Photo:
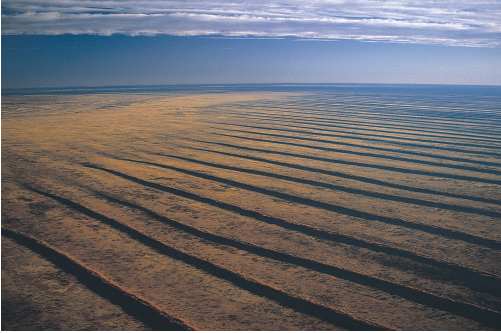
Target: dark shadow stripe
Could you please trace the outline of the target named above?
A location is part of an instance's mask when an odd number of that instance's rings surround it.
[[[299,233],[318,239],[367,249],[372,251],[400,257],[416,261],[417,262],[438,267],[444,270],[448,270],[453,273],[448,277],[448,281],[454,281],[467,286],[472,289],[484,292],[501,292],[498,287],[501,279],[491,274],[455,264],[437,260],[433,258],[418,254],[402,249],[392,247],[382,244],[367,241],[329,231],[318,229],[307,225],[292,223],[282,219],[269,216],[231,204],[205,197],[189,192],[148,181],[97,165],[87,163],[83,166],[96,170],[99,170],[127,180],[134,183],[166,193],[172,194],[227,211],[244,217],[248,217],[261,222]]]
[[[415,198],[411,198],[378,192],[374,192],[366,190],[354,188],[301,178],[294,177],[285,175],[258,170],[232,166],[215,163],[169,154],[153,152],[148,153],[157,155],[181,160],[222,169],[234,171],[288,181],[343,192],[379,199],[397,202],[442,209],[458,212],[481,215],[496,218],[501,218],[501,213],[474,207],[463,206],[424,200]],[[189,148],[206,151],[211,151],[205,149]],[[228,156],[230,154],[222,154]]]
[[[473,142],[480,142],[484,143],[483,145],[471,143],[467,145],[478,145],[482,147],[491,149],[500,147],[500,142],[495,140],[479,139],[460,136],[444,135],[433,134],[415,133],[409,130],[394,130],[386,129],[382,126],[376,126],[376,128],[370,126],[357,123],[358,124],[344,124],[334,123],[326,125],[326,124],[313,121],[309,121],[300,117],[282,116],[275,116],[275,114],[257,113],[248,114],[250,113],[227,112],[222,115],[227,115],[250,119],[256,119],[286,123],[317,126],[313,128],[317,130],[327,131],[333,128],[341,128],[360,131],[369,131],[373,132],[395,134],[403,136],[417,136],[423,140],[428,140],[423,138],[449,139]],[[414,138],[407,138],[407,140],[411,140]],[[456,143],[463,145],[463,141],[460,143]],[[318,126],[323,127],[327,128],[319,128]]]
[[[415,132],[421,135],[431,136],[429,134],[435,136],[451,138],[489,142],[499,144],[500,142],[496,137],[490,136],[477,135],[466,133],[466,134],[462,131],[452,131],[428,130],[423,127],[417,126],[406,126],[383,123],[374,123],[361,120],[342,120],[338,119],[334,121],[324,120],[321,118],[313,118],[305,116],[285,115],[276,116],[274,117],[285,119],[299,120],[303,123],[313,124],[328,127],[336,127],[336,125],[341,124],[355,125],[361,127],[388,129],[402,130]],[[269,115],[270,113],[254,112],[251,114],[256,114]],[[231,112],[227,112],[223,114],[231,114]],[[241,112],[235,114],[247,114]],[[427,134],[421,134],[426,132]]]
[[[501,181],[460,175],[435,172],[413,169],[409,169],[392,166],[388,166],[351,161],[345,161],[338,159],[336,163],[353,165],[395,172],[435,177],[439,177],[453,179],[491,184],[501,185]],[[213,134],[226,137],[242,139],[251,141],[271,143],[290,146],[301,147],[324,151],[331,152],[344,152],[337,149],[328,147],[314,146],[298,143],[294,143],[275,140],[271,140],[247,137],[214,132]],[[363,153],[359,153],[363,156],[367,156]],[[358,155],[357,151],[353,153]]]
[[[391,294],[413,302],[418,303],[471,319],[490,326],[495,323],[501,326],[501,314],[494,311],[471,304],[454,300],[444,297],[438,296],[428,292],[355,272],[339,267],[322,263],[317,261],[261,247],[254,244],[233,239],[221,236],[198,229],[160,215],[153,211],[137,204],[118,199],[103,193],[94,191],[96,195],[110,202],[139,211],[151,218],[176,229],[197,237],[202,240],[210,242],[217,246],[222,245],[231,247],[251,253],[258,256],[275,260],[287,264],[294,265],[332,276]]]
[[[299,297],[293,296],[275,288],[258,282],[205,260],[199,258],[188,254],[176,249],[146,235],[133,228],[101,214],[70,200],[56,195],[32,188],[31,190],[39,194],[52,199],[61,204],[111,227],[161,254],[205,272],[210,275],[226,281],[242,289],[254,294],[268,299],[293,310],[348,329],[359,330],[386,330],[387,328],[364,320],[356,319],[349,315],[344,313]]]
[[[469,200],[484,203],[501,205],[501,201],[492,199],[443,192],[430,189],[413,187],[366,177],[336,171],[310,167],[303,165],[295,164],[273,160],[266,159],[254,156],[237,154],[203,148],[197,148],[183,145],[179,145],[180,147],[218,153],[241,158],[297,169],[312,172],[324,174],[342,178],[351,179],[362,182],[387,187],[414,192],[449,197],[459,199]],[[238,145],[219,142],[198,140],[193,139],[190,141],[207,144],[261,153],[279,155],[325,162],[334,164],[339,163],[337,159],[326,158],[303,154],[254,148]],[[340,164],[344,164],[360,166],[359,164],[353,164],[349,161],[345,161],[341,160]]]
[[[492,137],[496,137],[500,134],[492,131],[486,123],[479,126],[471,123],[471,119],[460,124],[453,124],[445,122],[441,124],[435,124],[419,118],[409,119],[399,118],[399,113],[387,113],[383,115],[376,115],[372,113],[365,113],[365,114],[335,110],[328,112],[310,112],[304,108],[294,109],[284,106],[283,108],[275,109],[268,107],[259,108],[249,107],[240,108],[240,110],[247,111],[266,112],[272,114],[292,115],[293,116],[298,115],[312,119],[338,120],[345,120],[349,121],[362,119],[374,124],[384,124],[388,123],[391,125],[408,125],[415,129],[418,125],[429,130],[445,130],[462,133],[462,130],[469,130],[467,134],[484,137],[487,133],[487,138]],[[229,109],[218,109],[222,111],[234,110],[235,108]],[[487,131],[485,134],[483,131]]]
[[[438,127],[447,126],[452,129],[457,129],[458,127],[473,126],[472,129],[491,129],[495,131],[500,131],[501,127],[488,122],[484,120],[479,120],[468,118],[465,120],[449,117],[431,116],[402,113],[403,108],[393,109],[385,105],[379,105],[375,108],[371,106],[371,111],[364,111],[359,108],[369,106],[365,103],[334,104],[324,105],[327,109],[317,109],[310,107],[315,105],[310,102],[294,105],[283,103],[279,105],[269,104],[257,104],[259,103],[231,105],[232,104],[220,105],[224,108],[239,107],[253,109],[267,109],[278,110],[283,112],[307,114],[333,116],[340,114],[342,116],[356,117],[358,116],[382,120],[384,121],[397,119],[402,122],[413,124],[414,122],[437,125]]]
[[[393,113],[382,116],[376,116],[370,113],[350,112],[346,112],[337,110],[332,112],[311,112],[302,108],[292,112],[290,108],[284,108],[279,111],[290,114],[298,114],[309,117],[312,119],[318,119],[333,120],[349,118],[357,118],[361,117],[367,120],[373,121],[377,123],[383,122],[384,123],[389,122],[393,123],[398,122],[399,125],[404,125],[413,127],[422,126],[423,128],[430,129],[448,130],[461,132],[464,131],[473,134],[479,134],[483,135],[487,134],[494,137],[501,135],[501,132],[495,130],[493,131],[488,125],[478,126],[473,125],[468,121],[464,122],[461,124],[453,124],[444,122],[440,124],[431,124],[431,122],[418,119],[399,119],[398,115]]]
[[[271,119],[263,116],[256,116],[238,115],[238,117],[231,118],[231,120],[244,121],[247,119],[254,119],[259,121],[259,124],[263,124],[269,126],[274,126],[277,124],[287,126],[287,129],[292,128],[296,128],[331,133],[343,133],[371,138],[375,137],[379,138],[394,139],[417,142],[446,145],[468,147],[484,149],[496,149],[501,148],[501,146],[496,146],[484,144],[479,144],[455,141],[438,140],[421,138],[418,134],[414,134],[414,135],[406,133],[400,135],[378,134],[388,132],[394,134],[401,132],[375,130],[363,129],[353,126],[337,125],[336,128],[342,128],[346,130],[332,129],[326,129],[313,126],[307,126],[301,125],[301,122],[295,121],[287,121],[275,119]],[[407,135],[416,136],[411,138]],[[364,133],[366,132],[377,132],[375,133]],[[425,146],[430,148],[430,145]]]
[[[402,154],[414,155],[439,159],[451,159],[453,158],[443,155],[431,154],[392,148],[386,148],[356,144],[315,138],[307,138],[307,137],[278,134],[241,130],[222,128],[215,128],[215,129],[224,131],[272,137],[283,138],[301,141],[306,141],[316,143],[322,143],[366,149]],[[336,152],[347,154],[372,157],[389,160],[396,160],[410,163],[434,166],[438,167],[462,170],[466,170],[486,174],[501,175],[501,171],[491,169],[487,169],[463,165],[452,165],[449,163],[443,163],[424,160],[413,159],[404,157],[387,155],[368,152],[363,152],[330,147],[330,149],[335,149]],[[481,179],[485,182],[490,180],[481,178],[469,177],[472,179]],[[480,162],[469,160],[465,160],[469,163],[478,163]],[[501,181],[491,180],[495,183],[501,184]]]
[[[327,116],[329,120],[335,120],[334,116],[340,118],[357,118],[361,117],[367,120],[373,120],[376,122],[397,122],[400,124],[412,126],[417,125],[429,129],[433,129],[457,131],[461,132],[463,130],[469,133],[493,136],[495,137],[501,135],[501,133],[498,127],[494,129],[487,124],[477,124],[471,123],[471,118],[461,123],[453,123],[446,121],[439,123],[427,120],[417,118],[411,119],[406,119],[399,117],[399,115],[395,113],[390,113],[375,115],[369,112],[362,113],[358,111],[350,111],[346,112],[337,110],[333,112],[314,112],[306,111],[306,112],[296,109],[297,111],[292,111],[288,108],[283,110],[283,112],[298,114],[314,115],[312,117],[319,118]]]
[[[352,133],[349,135],[342,135],[326,133],[319,133],[319,131],[300,130],[281,127],[271,127],[251,125],[244,125],[235,123],[213,122],[209,122],[210,124],[225,125],[255,129],[285,132],[304,134],[327,137],[351,139],[363,141],[375,142],[406,147],[416,147],[433,150],[439,150],[449,152],[455,152],[488,156],[500,157],[501,153],[473,150],[450,147],[436,146],[414,143],[391,140],[373,138],[373,135],[362,135],[358,133]],[[460,162],[471,163],[501,167],[501,163],[481,160],[477,160],[452,156],[434,154],[424,153],[419,151],[403,150],[397,150],[397,152],[408,154],[430,157],[455,161]],[[346,131],[330,131],[332,132],[351,133]],[[364,146],[373,149],[378,147]]]
[[[443,228],[436,226],[407,221],[401,219],[382,216],[328,203],[318,201],[289,194],[263,188],[229,179],[219,177],[204,173],[158,163],[129,159],[118,159],[120,160],[143,164],[170,170],[228,185],[253,192],[273,197],[287,201],[325,210],[347,216],[361,219],[367,221],[373,221],[396,226],[417,230],[450,239],[463,241],[469,243],[497,250],[501,250],[501,242],[469,234],[459,231]]]
[[[52,246],[42,241],[23,234],[19,232],[2,226],[2,235],[31,250],[55,265],[55,266],[69,274],[73,275],[77,280],[98,295],[114,304],[118,305],[128,314],[139,320],[147,326],[154,330],[171,330],[175,331],[188,330],[192,330],[192,327],[180,320],[173,317],[147,301],[121,287],[98,272],[88,267],[76,259]]]
[[[423,132],[438,133],[457,135],[465,135],[471,137],[496,140],[496,136],[500,133],[491,133],[490,131],[474,130],[469,129],[466,127],[456,127],[450,128],[450,126],[431,126],[427,123],[422,121],[420,125],[414,126],[414,122],[408,122],[402,121],[397,125],[394,124],[395,120],[390,117],[382,119],[378,122],[359,121],[354,119],[350,120],[342,119],[345,118],[358,118],[358,115],[344,115],[335,111],[331,114],[337,118],[327,118],[308,115],[311,114],[304,109],[301,111],[292,111],[286,108],[281,108],[278,114],[286,113],[294,115],[299,114],[304,118],[311,120],[317,120],[329,123],[335,122],[346,123],[358,123],[375,126],[380,126],[384,123],[383,127],[407,129],[412,130],[418,130]],[[256,108],[259,110],[270,112],[265,108]],[[246,107],[250,109],[257,109],[252,107],[248,106]],[[387,124],[388,120],[392,123]],[[484,135],[486,131],[488,135]],[[367,117],[368,118],[375,118],[373,117]],[[360,117],[365,117],[365,115]]]
[[[449,100],[440,99],[424,100],[418,101],[425,103],[416,104],[415,96],[410,97],[412,101],[408,99],[401,99],[402,95],[397,99],[388,99],[382,100],[376,95],[366,96],[357,96],[353,98],[344,98],[347,96],[336,95],[332,95],[327,98],[324,92],[321,94],[310,95],[311,98],[302,97],[299,99],[289,97],[287,100],[267,100],[230,103],[219,104],[222,106],[235,106],[266,107],[282,109],[294,109],[316,111],[324,111],[358,112],[368,114],[395,114],[405,118],[422,118],[428,121],[462,123],[469,120],[475,124],[483,125],[490,120],[493,114],[500,114],[492,101],[480,103],[470,104],[469,108],[464,108],[464,101],[457,103],[453,103]],[[489,114],[489,118],[479,118],[475,116]]]

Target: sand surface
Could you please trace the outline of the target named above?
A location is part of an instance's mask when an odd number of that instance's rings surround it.
[[[2,226],[43,241],[112,280],[117,284],[195,329],[296,330],[331,330],[374,327],[413,330],[500,329],[501,316],[501,125],[488,119],[468,116],[490,111],[446,101],[430,107],[424,100],[367,96],[267,92],[241,93],[237,92],[167,96],[122,94],[3,97],[2,111]],[[110,300],[109,295],[89,290],[75,275],[37,251],[2,236],[2,329],[148,329],[149,323]]]

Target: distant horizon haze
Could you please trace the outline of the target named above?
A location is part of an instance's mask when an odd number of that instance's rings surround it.
[[[247,38],[156,36],[118,36],[66,35],[52,36],[24,35],[3,35],[2,60],[2,89],[160,85],[209,84],[425,84],[501,85],[501,47],[469,47],[341,40],[334,41],[302,40],[291,38],[272,39]]]
[[[56,92],[67,93],[120,92],[131,92],[136,91],[141,92],[170,91],[188,91],[206,89],[210,90],[212,88],[231,88],[237,91],[239,88],[249,90],[260,90],[267,87],[276,89],[292,87],[299,88],[348,88],[351,86],[358,88],[365,88],[369,87],[382,88],[411,88],[422,89],[435,87],[482,88],[486,88],[501,89],[501,84],[466,84],[462,83],[454,84],[430,83],[379,83],[355,82],[351,83],[347,82],[312,82],[308,83],[300,82],[284,82],[262,83],[255,82],[249,83],[226,83],[203,83],[197,84],[193,83],[181,84],[172,83],[168,84],[162,84],[114,85],[88,86],[48,86],[38,87],[2,88],[2,95],[19,94],[42,94]]]

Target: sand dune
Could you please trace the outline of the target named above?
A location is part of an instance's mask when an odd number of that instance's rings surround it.
[[[501,324],[501,124],[498,111],[488,97],[461,103],[452,96],[436,96],[309,91],[304,93],[246,92],[165,95],[157,94],[104,94],[4,97],[2,128],[2,293],[2,306],[11,308],[2,318],[3,329],[31,329],[40,320],[44,329],[72,328],[149,329],[329,329],[500,329]],[[63,281],[71,284],[71,292],[49,292]],[[27,320],[20,321],[13,308],[20,308]],[[80,294],[90,307],[76,306]],[[102,313],[93,313],[91,304],[104,308]],[[25,274],[33,282],[26,284],[18,279]],[[62,317],[57,305],[72,315]],[[40,275],[26,267],[40,267]]]

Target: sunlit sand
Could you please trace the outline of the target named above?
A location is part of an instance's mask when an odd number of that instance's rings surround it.
[[[4,96],[2,111],[2,225],[5,230],[2,239],[2,303],[5,329],[145,329],[162,327],[212,329],[278,330],[397,329],[492,329],[501,327],[501,127],[485,118],[454,117],[451,112],[495,112],[488,108],[472,110],[453,99],[436,105],[435,114],[412,112],[427,105],[425,100],[362,95],[285,92],[230,92],[168,95],[99,94],[79,95]],[[94,273],[107,287],[91,289]],[[77,262],[78,268],[69,269],[65,262]],[[153,314],[144,315],[142,305]]]

